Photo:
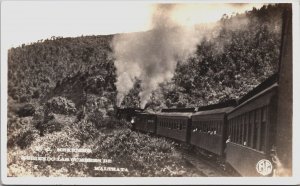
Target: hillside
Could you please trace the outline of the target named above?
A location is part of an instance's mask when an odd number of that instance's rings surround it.
[[[282,9],[281,5],[269,6],[259,10],[255,9],[246,13],[230,17],[225,14],[220,21],[220,27],[217,35],[211,38],[204,38],[198,45],[197,52],[187,62],[178,64],[173,80],[162,85],[162,93],[160,102],[167,106],[175,105],[203,105],[221,100],[240,97],[277,70],[280,43],[281,25],[280,19]],[[65,88],[65,86],[70,86],[79,75],[83,81],[95,82],[92,93],[103,94],[95,86],[103,90],[115,93],[116,72],[111,45],[113,35],[107,36],[90,36],[74,38],[55,38],[15,48],[10,49],[8,59],[9,78],[8,94],[15,100],[22,102],[28,102],[32,99],[37,99],[45,96],[49,98],[54,88],[56,93],[60,86],[64,88],[60,92],[74,92],[73,87]],[[125,104],[134,103],[138,106],[138,97],[129,95]],[[247,25],[238,23],[243,21],[247,20]],[[131,94],[137,91],[132,90]],[[63,95],[68,96],[68,93]]]

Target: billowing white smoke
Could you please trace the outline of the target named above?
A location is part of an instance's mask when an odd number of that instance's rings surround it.
[[[117,76],[116,86],[118,91],[117,102],[119,107],[123,99],[128,93],[133,86],[137,78],[141,80],[142,93],[140,91],[141,108],[143,108],[151,96],[151,92],[157,88],[160,83],[168,81],[172,78],[178,61],[183,61],[196,51],[196,46],[200,39],[199,35],[194,27],[185,28],[178,25],[171,19],[171,13],[177,5],[161,4],[156,7],[152,20],[153,28],[151,31],[145,32],[117,35],[113,41],[113,47],[116,60]]]

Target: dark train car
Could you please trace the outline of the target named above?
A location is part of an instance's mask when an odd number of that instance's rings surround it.
[[[239,106],[228,115],[228,133],[230,136],[230,142],[227,143],[226,156],[226,161],[243,176],[269,176],[273,173],[280,176],[292,176],[292,121],[292,9],[291,4],[286,4],[286,9],[283,15],[283,21],[281,47],[279,69],[279,74],[271,77],[240,100]],[[272,158],[278,159],[281,163],[280,165],[273,163]],[[285,170],[281,174],[278,172],[284,168]],[[274,173],[274,169],[278,169]]]
[[[179,110],[178,109],[176,113],[176,109],[172,109],[168,111],[170,112],[162,112],[157,114],[157,133],[158,135],[167,137],[178,140],[184,142],[188,142],[189,140],[189,133],[191,125],[191,119],[192,113],[194,113],[193,109],[188,112],[179,112]]]
[[[227,117],[227,113],[233,110],[237,103],[234,99],[226,102],[207,106],[198,108],[199,111],[195,113],[192,117],[191,138],[190,143],[200,148],[208,151],[220,156],[223,156],[225,145],[226,137]]]
[[[227,132],[228,140],[226,146],[226,160],[237,172],[243,176],[261,176],[256,169],[256,166],[261,159],[266,159],[271,161],[270,154],[274,139],[276,124],[277,100],[278,83],[277,82],[277,75],[274,75],[246,95],[240,99],[238,107],[228,114],[228,125]]]
[[[137,108],[117,108],[116,115],[117,118],[121,120],[131,121],[136,114],[143,112],[143,109]]]
[[[134,125],[134,129],[140,131],[150,133],[156,133],[156,123],[157,117],[155,113],[148,113],[145,112],[141,113],[137,113],[135,117]]]

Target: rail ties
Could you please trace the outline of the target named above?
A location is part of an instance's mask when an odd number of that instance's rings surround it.
[[[180,151],[182,154],[184,159],[185,159],[193,165],[199,172],[202,176],[207,177],[222,177],[231,176],[219,167],[213,163],[208,161],[208,160],[201,159],[192,154],[191,153],[184,150],[180,150]]]

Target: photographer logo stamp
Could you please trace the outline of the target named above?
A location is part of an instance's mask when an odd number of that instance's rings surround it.
[[[265,159],[263,159],[259,161],[256,165],[256,169],[258,173],[264,176],[268,175],[272,172],[273,166],[272,168],[272,164],[269,160]]]

